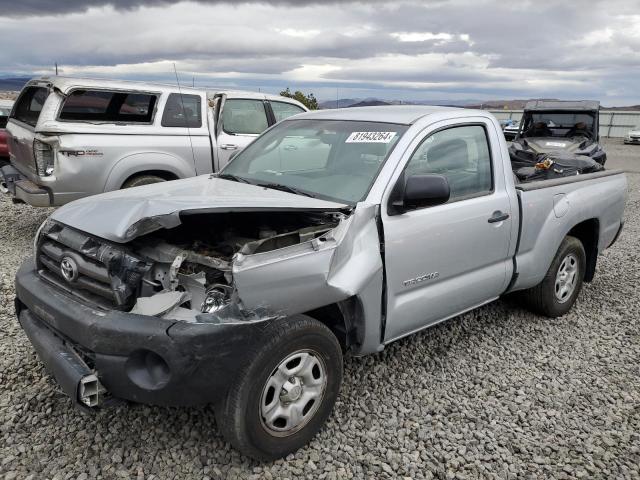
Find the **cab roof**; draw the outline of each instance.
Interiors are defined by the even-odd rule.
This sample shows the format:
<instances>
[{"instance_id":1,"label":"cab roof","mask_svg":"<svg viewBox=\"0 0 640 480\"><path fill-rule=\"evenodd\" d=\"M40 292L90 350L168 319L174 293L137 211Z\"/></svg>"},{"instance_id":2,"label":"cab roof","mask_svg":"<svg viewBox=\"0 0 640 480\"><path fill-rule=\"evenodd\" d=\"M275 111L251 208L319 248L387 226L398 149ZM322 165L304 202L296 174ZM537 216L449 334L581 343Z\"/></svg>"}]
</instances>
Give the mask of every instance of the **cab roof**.
<instances>
[{"instance_id":1,"label":"cab roof","mask_svg":"<svg viewBox=\"0 0 640 480\"><path fill-rule=\"evenodd\" d=\"M420 119L428 115L445 112L468 115L480 114L482 116L488 116L488 113L483 111L449 107L405 105L393 105L391 106L375 106L351 107L339 109L321 110L312 111L292 117L292 119L311 119L328 120L361 121L392 123L410 125L416 122Z\"/></svg>"}]
</instances>

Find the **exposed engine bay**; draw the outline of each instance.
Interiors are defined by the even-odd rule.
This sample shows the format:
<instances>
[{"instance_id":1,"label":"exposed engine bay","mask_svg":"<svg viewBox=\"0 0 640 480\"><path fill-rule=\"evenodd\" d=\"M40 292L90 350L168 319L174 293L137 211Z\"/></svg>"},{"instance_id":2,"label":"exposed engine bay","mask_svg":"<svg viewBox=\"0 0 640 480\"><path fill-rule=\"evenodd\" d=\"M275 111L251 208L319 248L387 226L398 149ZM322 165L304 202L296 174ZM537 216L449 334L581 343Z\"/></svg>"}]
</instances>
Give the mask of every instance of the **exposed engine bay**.
<instances>
[{"instance_id":1,"label":"exposed engine bay","mask_svg":"<svg viewBox=\"0 0 640 480\"><path fill-rule=\"evenodd\" d=\"M224 309L231 309L236 318L241 305L234 287L232 272L234 257L254 255L304 243L322 236L337 226L346 215L339 213L287 212L239 212L231 213L181 215L181 225L172 229L163 229L139 238L130 243L130 250L153 265L142 279L138 297L130 312L186 321L197 321L200 314L222 313Z\"/></svg>"}]
</instances>

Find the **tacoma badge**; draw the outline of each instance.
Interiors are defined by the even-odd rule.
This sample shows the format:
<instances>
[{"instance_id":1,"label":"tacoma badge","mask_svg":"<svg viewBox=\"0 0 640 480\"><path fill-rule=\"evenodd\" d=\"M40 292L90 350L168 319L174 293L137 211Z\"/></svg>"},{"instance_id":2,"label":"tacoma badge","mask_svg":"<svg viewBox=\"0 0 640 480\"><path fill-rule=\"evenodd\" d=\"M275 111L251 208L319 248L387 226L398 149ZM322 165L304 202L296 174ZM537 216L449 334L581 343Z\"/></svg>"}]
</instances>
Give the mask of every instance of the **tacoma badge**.
<instances>
[{"instance_id":1,"label":"tacoma badge","mask_svg":"<svg viewBox=\"0 0 640 480\"><path fill-rule=\"evenodd\" d=\"M435 279L439 277L439 273L437 272L432 272L427 274L421 275L417 277L403 281L403 286L407 287L410 286L429 280L431 280Z\"/></svg>"}]
</instances>

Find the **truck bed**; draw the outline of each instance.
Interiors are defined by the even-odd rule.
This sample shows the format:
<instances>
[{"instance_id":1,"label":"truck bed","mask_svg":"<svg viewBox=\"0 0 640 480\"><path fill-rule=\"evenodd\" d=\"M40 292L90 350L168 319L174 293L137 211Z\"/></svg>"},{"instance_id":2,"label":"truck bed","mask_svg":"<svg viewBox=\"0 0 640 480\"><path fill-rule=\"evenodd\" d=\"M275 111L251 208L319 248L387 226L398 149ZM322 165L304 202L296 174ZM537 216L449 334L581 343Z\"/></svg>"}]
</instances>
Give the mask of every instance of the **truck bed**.
<instances>
[{"instance_id":1,"label":"truck bed","mask_svg":"<svg viewBox=\"0 0 640 480\"><path fill-rule=\"evenodd\" d=\"M589 222L597 227L596 249L599 254L613 242L620 228L627 193L627 181L622 170L609 170L599 172L547 180L543 180L516 185L519 203L520 229L518 236L514 261L514 277L510 290L517 290L531 287L539 283L544 277L563 238L584 222Z\"/></svg>"}]
</instances>

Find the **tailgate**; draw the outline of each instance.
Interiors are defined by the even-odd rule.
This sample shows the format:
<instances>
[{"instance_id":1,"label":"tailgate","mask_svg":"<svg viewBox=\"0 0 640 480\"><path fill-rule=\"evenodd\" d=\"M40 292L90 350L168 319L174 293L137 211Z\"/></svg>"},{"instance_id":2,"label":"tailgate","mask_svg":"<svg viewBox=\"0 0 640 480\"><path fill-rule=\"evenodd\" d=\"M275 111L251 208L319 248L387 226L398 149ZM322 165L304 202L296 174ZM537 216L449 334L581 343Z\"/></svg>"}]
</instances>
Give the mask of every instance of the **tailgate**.
<instances>
[{"instance_id":1,"label":"tailgate","mask_svg":"<svg viewBox=\"0 0 640 480\"><path fill-rule=\"evenodd\" d=\"M23 174L31 178L37 175L33 150L33 141L35 137L34 130L22 125L17 124L17 122L9 122L7 130L9 134L7 141L9 148L9 154L11 163Z\"/></svg>"},{"instance_id":2,"label":"tailgate","mask_svg":"<svg viewBox=\"0 0 640 480\"><path fill-rule=\"evenodd\" d=\"M37 124L46 101L51 90L46 86L31 85L24 88L16 102L7 125L7 129L9 136L8 141L11 163L22 173L30 177L37 177L37 171L34 156L33 146Z\"/></svg>"}]
</instances>

